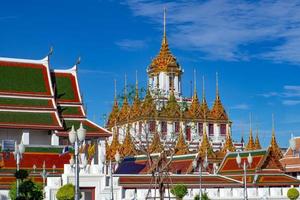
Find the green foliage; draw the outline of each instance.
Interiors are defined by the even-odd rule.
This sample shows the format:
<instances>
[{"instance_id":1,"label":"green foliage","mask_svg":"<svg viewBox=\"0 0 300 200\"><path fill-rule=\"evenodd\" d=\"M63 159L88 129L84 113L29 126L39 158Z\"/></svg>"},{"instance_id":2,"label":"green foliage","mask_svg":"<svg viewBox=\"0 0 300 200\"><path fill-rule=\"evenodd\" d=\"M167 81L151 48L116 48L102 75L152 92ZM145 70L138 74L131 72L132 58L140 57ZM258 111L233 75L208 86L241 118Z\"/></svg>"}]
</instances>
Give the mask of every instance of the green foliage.
<instances>
[{"instance_id":1,"label":"green foliage","mask_svg":"<svg viewBox=\"0 0 300 200\"><path fill-rule=\"evenodd\" d=\"M201 200L210 200L207 194L208 193L202 193ZM194 198L194 200L200 200L200 196L198 195L197 194Z\"/></svg>"},{"instance_id":2,"label":"green foliage","mask_svg":"<svg viewBox=\"0 0 300 200\"><path fill-rule=\"evenodd\" d=\"M75 188L73 184L66 184L59 188L59 189L56 195L57 200L74 200L75 196Z\"/></svg>"},{"instance_id":3,"label":"green foliage","mask_svg":"<svg viewBox=\"0 0 300 200\"><path fill-rule=\"evenodd\" d=\"M188 192L186 185L182 184L178 184L176 185L171 189L171 193L179 200L181 200Z\"/></svg>"},{"instance_id":4,"label":"green foliage","mask_svg":"<svg viewBox=\"0 0 300 200\"><path fill-rule=\"evenodd\" d=\"M295 188L290 188L287 193L288 198L291 200L296 200L299 196L299 191Z\"/></svg>"},{"instance_id":5,"label":"green foliage","mask_svg":"<svg viewBox=\"0 0 300 200\"><path fill-rule=\"evenodd\" d=\"M19 190L19 197L16 197L16 184L13 184L9 192L9 197L13 200L42 200L43 198L43 190L41 185L39 184L37 184L30 180L26 180L24 181L20 181Z\"/></svg>"},{"instance_id":6,"label":"green foliage","mask_svg":"<svg viewBox=\"0 0 300 200\"><path fill-rule=\"evenodd\" d=\"M17 180L18 179L22 180L22 181L28 177L28 171L26 170L21 170L23 169L20 170L15 172L15 176Z\"/></svg>"}]
</instances>

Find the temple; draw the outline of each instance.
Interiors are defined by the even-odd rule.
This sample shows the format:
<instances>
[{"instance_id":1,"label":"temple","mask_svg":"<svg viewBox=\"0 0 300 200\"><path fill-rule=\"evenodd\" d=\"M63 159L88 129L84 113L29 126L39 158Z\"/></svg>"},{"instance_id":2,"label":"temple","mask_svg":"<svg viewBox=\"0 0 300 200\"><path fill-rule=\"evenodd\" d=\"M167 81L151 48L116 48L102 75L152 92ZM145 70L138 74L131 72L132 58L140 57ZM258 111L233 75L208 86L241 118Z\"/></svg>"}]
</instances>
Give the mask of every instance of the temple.
<instances>
[{"instance_id":1,"label":"temple","mask_svg":"<svg viewBox=\"0 0 300 200\"><path fill-rule=\"evenodd\" d=\"M92 156L90 154L90 162L98 162L98 147L101 143L104 148L104 142L107 137L112 136L110 132L96 124L87 118L79 88L77 73L77 64L70 69L62 70L52 70L49 66L49 55L43 59L39 60L8 58L0 57L0 128L0 142L1 146L0 159L0 189L5 190L9 189L11 184L15 182L14 174L16 166L16 162L13 153L15 147L15 143L25 145L25 152L20 163L20 168L28 170L31 178L38 182L42 182L41 173L43 166L49 171L49 176L61 176L64 172L64 164L68 164L73 150L70 148L68 152L63 153L63 149L69 145L68 132L73 124L78 129L80 122L87 131L85 143L87 148L94 146L95 150Z\"/></svg>"},{"instance_id":2,"label":"temple","mask_svg":"<svg viewBox=\"0 0 300 200\"><path fill-rule=\"evenodd\" d=\"M214 151L221 149L225 142L226 138L226 134L231 128L232 123L222 103L219 91L218 80L218 74L216 74L216 92L215 101L210 109L207 103L205 94L204 77L203 81L202 97L199 101L197 90L196 77L196 72L194 72L194 92L192 97L184 97L182 91L182 76L184 71L171 51L169 47L166 30L166 15L164 11L164 27L163 36L159 53L152 60L146 71L148 75L148 84L146 90L146 95L141 99L139 92L138 81L136 80L135 96L132 101L133 103L129 104L126 79L125 80L124 92L121 106L115 90L114 104L107 120L107 128L119 135L120 141L124 140L126 132L129 126L131 136L135 138L135 142L145 142L146 138L150 139L154 136L153 132L158 132L162 141L170 141L178 136L181 129L185 140L190 143L189 150L196 150L203 137L204 130L206 131L208 139L212 146ZM243 145L237 141L232 144L240 149Z\"/></svg>"}]
</instances>

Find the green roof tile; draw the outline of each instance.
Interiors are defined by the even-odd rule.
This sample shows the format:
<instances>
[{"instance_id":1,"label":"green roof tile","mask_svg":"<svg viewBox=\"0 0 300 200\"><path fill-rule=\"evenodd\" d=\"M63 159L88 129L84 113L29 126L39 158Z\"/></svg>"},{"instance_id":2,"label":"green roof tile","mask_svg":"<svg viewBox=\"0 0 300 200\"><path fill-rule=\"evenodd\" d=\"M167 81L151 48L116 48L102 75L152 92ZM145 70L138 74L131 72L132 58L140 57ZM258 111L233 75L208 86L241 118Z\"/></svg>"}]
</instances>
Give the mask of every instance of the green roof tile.
<instances>
[{"instance_id":1,"label":"green roof tile","mask_svg":"<svg viewBox=\"0 0 300 200\"><path fill-rule=\"evenodd\" d=\"M56 76L55 79L56 81L57 97L60 100L71 100L71 101L75 99L74 87L73 89L72 84L72 79L71 81L70 77Z\"/></svg>"},{"instance_id":2,"label":"green roof tile","mask_svg":"<svg viewBox=\"0 0 300 200\"><path fill-rule=\"evenodd\" d=\"M82 112L80 108L80 106L60 106L59 109L62 115L78 115L83 116Z\"/></svg>"},{"instance_id":3,"label":"green roof tile","mask_svg":"<svg viewBox=\"0 0 300 200\"><path fill-rule=\"evenodd\" d=\"M16 98L12 98L0 97L0 106L9 106L26 107L52 107L52 105L51 100L43 99L32 99Z\"/></svg>"},{"instance_id":4,"label":"green roof tile","mask_svg":"<svg viewBox=\"0 0 300 200\"><path fill-rule=\"evenodd\" d=\"M52 113L39 113L23 112L17 111L19 112L15 112L1 111L0 114L0 126L2 123L9 124L17 124L36 125L57 125Z\"/></svg>"},{"instance_id":5,"label":"green roof tile","mask_svg":"<svg viewBox=\"0 0 300 200\"><path fill-rule=\"evenodd\" d=\"M80 124L81 121L79 120L67 120L63 121L65 122L65 128L66 130L70 130L72 126L73 124L76 131L79 128ZM93 125L87 121L84 120L83 122L83 126L87 131L88 132L98 132L100 131L99 128Z\"/></svg>"},{"instance_id":6,"label":"green roof tile","mask_svg":"<svg viewBox=\"0 0 300 200\"><path fill-rule=\"evenodd\" d=\"M47 93L47 87L46 82L48 80L44 80L44 73L42 68L18 67L20 66L7 66L10 64L1 64L0 62L0 91L11 92L43 93Z\"/></svg>"}]
</instances>

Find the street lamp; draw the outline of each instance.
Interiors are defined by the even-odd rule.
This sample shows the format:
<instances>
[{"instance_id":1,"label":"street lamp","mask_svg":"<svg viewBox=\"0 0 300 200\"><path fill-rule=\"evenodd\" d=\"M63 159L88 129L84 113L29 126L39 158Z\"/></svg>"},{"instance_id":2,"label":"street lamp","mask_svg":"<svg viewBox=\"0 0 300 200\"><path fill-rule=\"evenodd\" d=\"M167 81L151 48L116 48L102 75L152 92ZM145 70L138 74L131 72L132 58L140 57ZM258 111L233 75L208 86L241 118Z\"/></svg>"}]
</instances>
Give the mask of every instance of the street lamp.
<instances>
[{"instance_id":1,"label":"street lamp","mask_svg":"<svg viewBox=\"0 0 300 200\"><path fill-rule=\"evenodd\" d=\"M202 197L202 167L203 167L205 171L207 167L209 163L208 164L207 151L206 154L204 161L203 162L201 158L200 157L199 168L199 176L200 180L199 185L199 199L203 198ZM197 167L197 160L195 159L192 164L194 169L198 168Z\"/></svg>"},{"instance_id":2,"label":"street lamp","mask_svg":"<svg viewBox=\"0 0 300 200\"><path fill-rule=\"evenodd\" d=\"M13 152L16 161L17 171L18 172L19 172L20 166L20 160L22 159L22 155L25 151L25 147L23 143L22 142L18 145L17 146L17 142L15 142L15 149L14 154ZM16 191L17 195L16 195L18 198L19 194L19 180L17 176L16 179L17 177L16 182Z\"/></svg>"},{"instance_id":3,"label":"street lamp","mask_svg":"<svg viewBox=\"0 0 300 200\"><path fill-rule=\"evenodd\" d=\"M43 180L43 190L46 184L45 183L45 182L48 175L48 173L46 170L45 160L43 163L41 175Z\"/></svg>"},{"instance_id":4,"label":"street lamp","mask_svg":"<svg viewBox=\"0 0 300 200\"><path fill-rule=\"evenodd\" d=\"M244 172L244 177L243 182L244 180L244 200L248 200L247 191L247 179L246 181L247 175L247 168L251 167L251 165L253 161L253 159L250 153L249 154L246 161L246 158L243 163L243 166L241 165L242 161L240 156L238 152L237 158L236 156L236 161L239 167L242 167Z\"/></svg>"},{"instance_id":5,"label":"street lamp","mask_svg":"<svg viewBox=\"0 0 300 200\"><path fill-rule=\"evenodd\" d=\"M111 183L111 200L114 200L113 185L113 174L112 165L112 161L110 158L110 171L111 179L110 177ZM114 157L117 164L120 162L121 158L120 153L119 155L119 151L117 151Z\"/></svg>"},{"instance_id":6,"label":"street lamp","mask_svg":"<svg viewBox=\"0 0 300 200\"><path fill-rule=\"evenodd\" d=\"M78 130L76 132L73 125L72 128L70 132L69 133L69 140L72 145L74 145L75 154L75 200L79 200L80 199L79 188L79 173L80 169L79 162L79 147L81 143L85 140L86 132L86 131L83 127L82 123L80 123L80 126ZM71 166L73 166L74 164L74 162L73 157L70 161ZM87 163L82 163L85 164ZM73 163L71 163L72 161Z\"/></svg>"}]
</instances>

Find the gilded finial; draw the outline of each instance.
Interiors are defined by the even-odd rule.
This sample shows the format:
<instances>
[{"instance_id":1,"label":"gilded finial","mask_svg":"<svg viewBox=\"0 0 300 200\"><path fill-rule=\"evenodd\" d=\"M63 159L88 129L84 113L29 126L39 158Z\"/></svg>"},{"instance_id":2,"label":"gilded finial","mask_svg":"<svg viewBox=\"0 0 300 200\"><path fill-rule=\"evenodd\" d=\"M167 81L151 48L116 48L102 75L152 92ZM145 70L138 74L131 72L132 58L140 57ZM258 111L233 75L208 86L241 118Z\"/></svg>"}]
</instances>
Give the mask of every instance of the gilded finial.
<instances>
[{"instance_id":1,"label":"gilded finial","mask_svg":"<svg viewBox=\"0 0 300 200\"><path fill-rule=\"evenodd\" d=\"M166 8L164 8L163 24L163 43L164 45L167 41L165 40L167 40L166 35Z\"/></svg>"},{"instance_id":2,"label":"gilded finial","mask_svg":"<svg viewBox=\"0 0 300 200\"><path fill-rule=\"evenodd\" d=\"M247 145L245 149L246 150L255 150L255 145L253 140L252 127L252 116L250 112L249 117L249 127L250 125L249 137Z\"/></svg>"},{"instance_id":3,"label":"gilded finial","mask_svg":"<svg viewBox=\"0 0 300 200\"><path fill-rule=\"evenodd\" d=\"M127 93L127 75L125 72L124 79L124 98L128 98L126 97Z\"/></svg>"},{"instance_id":4,"label":"gilded finial","mask_svg":"<svg viewBox=\"0 0 300 200\"><path fill-rule=\"evenodd\" d=\"M231 130L228 126L226 133L226 138L222 151L223 153L227 153L228 151L230 152L234 152L236 149L232 141L231 134Z\"/></svg>"},{"instance_id":5,"label":"gilded finial","mask_svg":"<svg viewBox=\"0 0 300 200\"><path fill-rule=\"evenodd\" d=\"M196 69L194 69L194 95L196 95L196 89L197 91L196 86L197 88L196 84L196 80L197 82L196 77Z\"/></svg>"},{"instance_id":6,"label":"gilded finial","mask_svg":"<svg viewBox=\"0 0 300 200\"><path fill-rule=\"evenodd\" d=\"M272 114L272 134L271 143L269 149L269 150L273 151L275 154L276 155L280 157L278 158L282 158L282 156L283 156L281 151L277 143L275 135L275 129L274 114Z\"/></svg>"},{"instance_id":7,"label":"gilded finial","mask_svg":"<svg viewBox=\"0 0 300 200\"><path fill-rule=\"evenodd\" d=\"M255 141L255 148L256 150L261 149L261 145L259 140L258 129L257 127L257 129Z\"/></svg>"},{"instance_id":8,"label":"gilded finial","mask_svg":"<svg viewBox=\"0 0 300 200\"><path fill-rule=\"evenodd\" d=\"M218 76L218 72L216 72L216 98L219 99L219 89Z\"/></svg>"},{"instance_id":9,"label":"gilded finial","mask_svg":"<svg viewBox=\"0 0 300 200\"><path fill-rule=\"evenodd\" d=\"M122 145L121 154L123 157L132 156L136 155L137 153L134 143L132 140L130 133L130 128L128 123L126 130L126 133L125 138Z\"/></svg>"},{"instance_id":10,"label":"gilded finial","mask_svg":"<svg viewBox=\"0 0 300 200\"><path fill-rule=\"evenodd\" d=\"M203 75L202 77L202 100L204 103L205 99L205 79Z\"/></svg>"},{"instance_id":11,"label":"gilded finial","mask_svg":"<svg viewBox=\"0 0 300 200\"><path fill-rule=\"evenodd\" d=\"M176 155L184 155L189 153L189 151L188 146L184 138L181 126L180 127L180 132L178 138L177 137L177 142L174 149Z\"/></svg>"}]
</instances>

